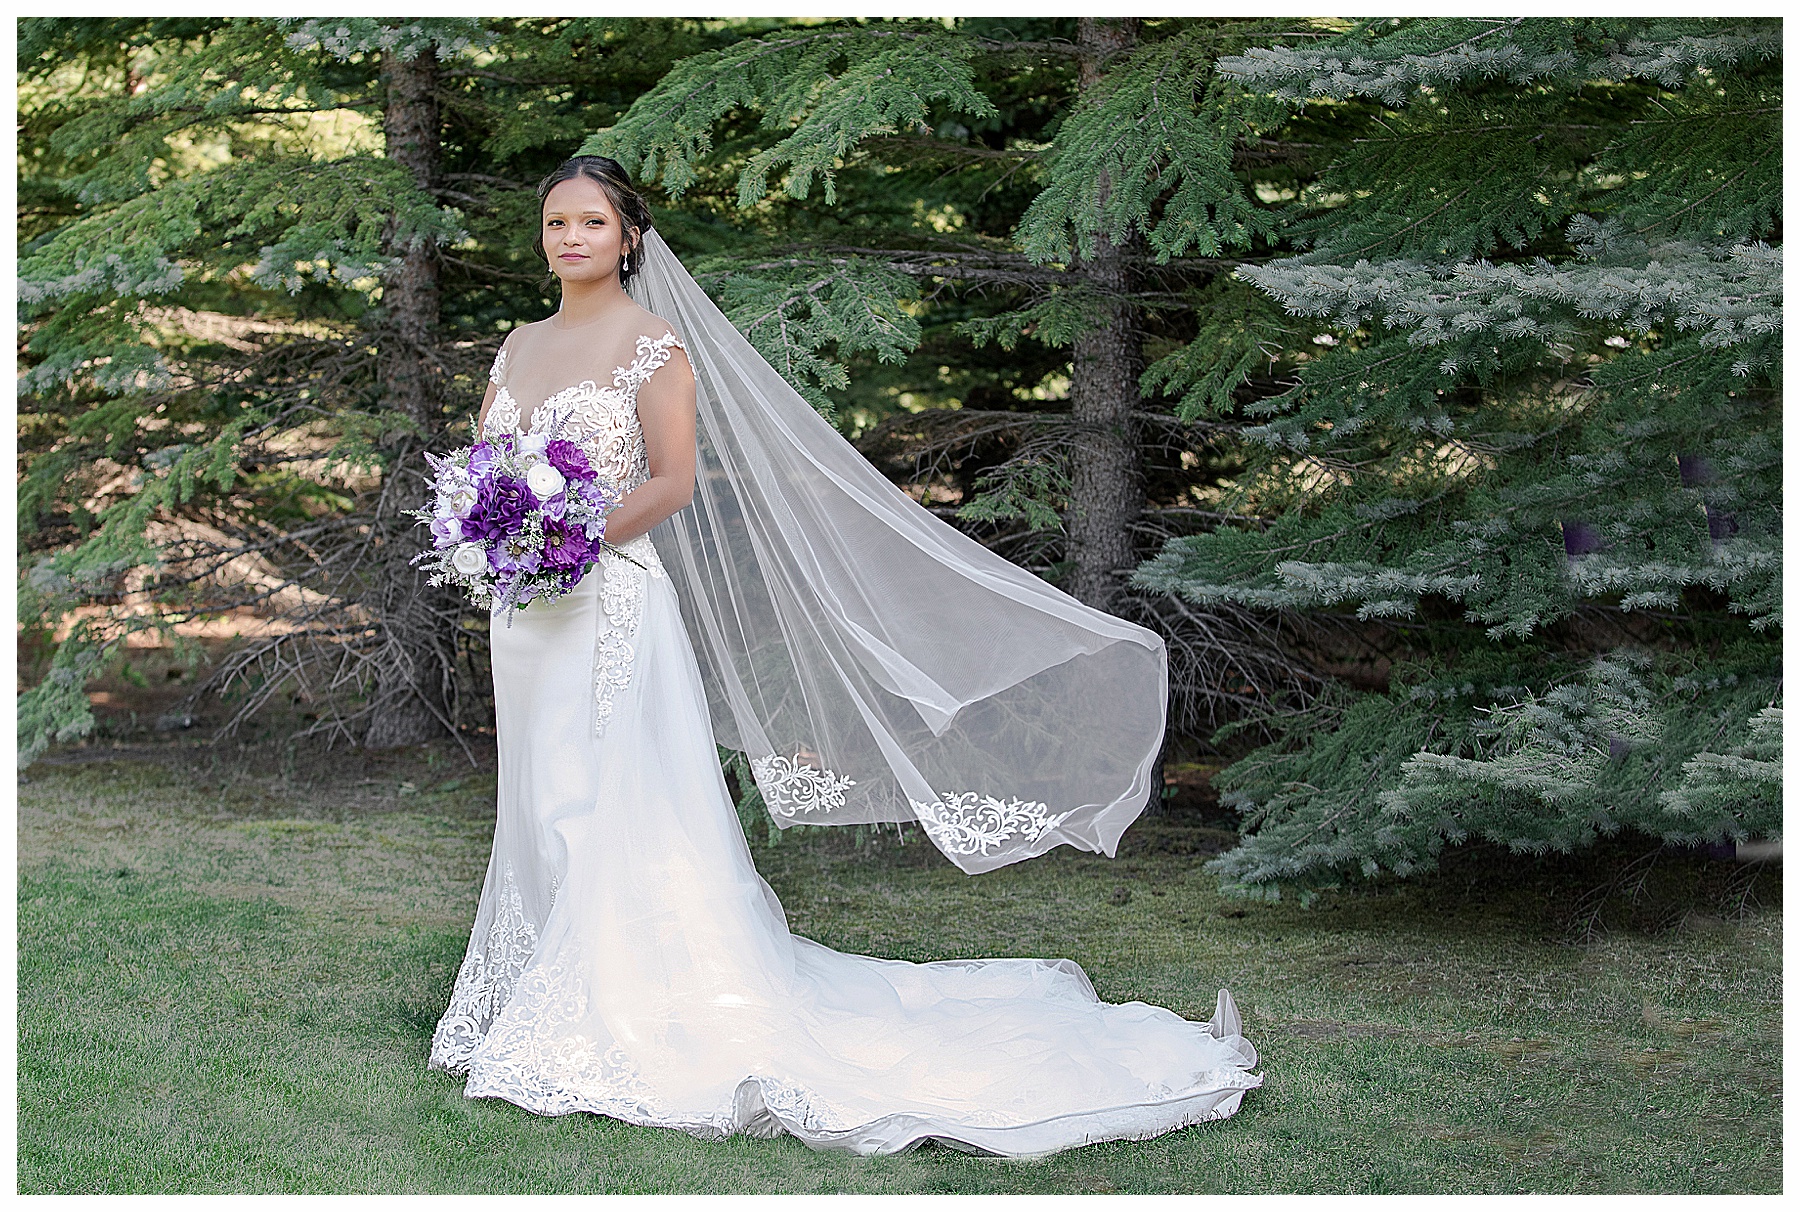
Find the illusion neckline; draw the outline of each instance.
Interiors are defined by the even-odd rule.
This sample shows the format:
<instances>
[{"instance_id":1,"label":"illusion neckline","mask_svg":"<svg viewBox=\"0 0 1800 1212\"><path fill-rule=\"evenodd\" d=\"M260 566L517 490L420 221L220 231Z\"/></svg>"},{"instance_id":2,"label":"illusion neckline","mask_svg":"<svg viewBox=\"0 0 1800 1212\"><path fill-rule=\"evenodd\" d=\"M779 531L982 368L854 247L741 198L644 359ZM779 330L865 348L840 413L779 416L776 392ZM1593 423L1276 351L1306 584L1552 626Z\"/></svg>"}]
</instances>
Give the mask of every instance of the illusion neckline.
<instances>
[{"instance_id":1,"label":"illusion neckline","mask_svg":"<svg viewBox=\"0 0 1800 1212\"><path fill-rule=\"evenodd\" d=\"M589 328L599 324L623 308L615 308L598 315L588 320L572 324L560 324L556 321L562 314L560 310L545 319L544 323L555 331L563 332L581 330Z\"/></svg>"}]
</instances>

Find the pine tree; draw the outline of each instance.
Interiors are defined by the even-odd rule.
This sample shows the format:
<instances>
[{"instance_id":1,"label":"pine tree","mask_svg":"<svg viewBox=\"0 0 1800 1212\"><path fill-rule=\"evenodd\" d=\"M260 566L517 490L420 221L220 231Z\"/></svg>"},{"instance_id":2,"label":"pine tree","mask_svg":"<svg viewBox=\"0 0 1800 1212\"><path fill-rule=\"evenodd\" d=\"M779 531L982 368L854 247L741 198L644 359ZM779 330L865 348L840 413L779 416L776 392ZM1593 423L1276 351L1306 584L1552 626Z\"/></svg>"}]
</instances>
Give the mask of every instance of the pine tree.
<instances>
[{"instance_id":1,"label":"pine tree","mask_svg":"<svg viewBox=\"0 0 1800 1212\"><path fill-rule=\"evenodd\" d=\"M1331 160L1284 214L1282 236L1301 252L1237 271L1282 313L1297 339L1264 329L1286 389L1234 398L1195 374L1183 408L1192 416L1242 415L1255 456L1230 504L1273 525L1230 525L1171 541L1133 579L1206 608L1223 603L1362 626L1390 670L1382 687L1340 682L1219 779L1253 832L1213 866L1234 888L1267 896L1360 876L1429 870L1444 846L1479 837L1523 851L1568 850L1624 829L1684 842L1779 835L1780 593L1780 22L1760 19L1374 20L1318 45L1257 47L1217 63L1245 100L1333 142Z\"/></svg>"},{"instance_id":2,"label":"pine tree","mask_svg":"<svg viewBox=\"0 0 1800 1212\"><path fill-rule=\"evenodd\" d=\"M542 316L552 307L523 237L537 220L533 182L679 57L738 36L679 21L542 20L206 19L27 19L20 29L21 149L21 620L29 627L74 619L44 678L19 700L22 758L93 727L84 687L134 632L234 618L261 631L227 653L199 688L235 695L234 728L278 696L294 696L317 718L312 729L372 745L400 744L484 719L486 621L454 597L432 591L408 564L420 541L401 511L421 487L422 452L463 439L505 325Z\"/></svg>"},{"instance_id":3,"label":"pine tree","mask_svg":"<svg viewBox=\"0 0 1800 1212\"><path fill-rule=\"evenodd\" d=\"M1191 532L1209 513L1193 497L1232 465L1224 424L1174 416L1159 395L1175 365L1255 362L1241 323L1193 325L1196 299L1239 304L1256 292L1230 278L1236 257L1272 229L1273 211L1245 188L1246 164L1288 160L1292 150L1253 140L1246 112L1212 70L1218 55L1287 29L1272 22L1079 18L1075 20L852 21L781 29L684 60L584 149L611 155L672 198L724 179L735 185L735 207L717 217L732 230L695 269L763 353L828 415L841 400L874 415L860 441L897 475L910 460L925 498L990 544L1090 603L1159 628L1171 641L1175 724L1191 731L1228 719L1246 699L1280 686L1305 699L1317 675L1282 651L1280 626L1232 605L1198 611L1174 594L1138 592L1125 577L1164 537ZM876 383L921 397L954 397L955 407L903 410L871 400Z\"/></svg>"}]
</instances>

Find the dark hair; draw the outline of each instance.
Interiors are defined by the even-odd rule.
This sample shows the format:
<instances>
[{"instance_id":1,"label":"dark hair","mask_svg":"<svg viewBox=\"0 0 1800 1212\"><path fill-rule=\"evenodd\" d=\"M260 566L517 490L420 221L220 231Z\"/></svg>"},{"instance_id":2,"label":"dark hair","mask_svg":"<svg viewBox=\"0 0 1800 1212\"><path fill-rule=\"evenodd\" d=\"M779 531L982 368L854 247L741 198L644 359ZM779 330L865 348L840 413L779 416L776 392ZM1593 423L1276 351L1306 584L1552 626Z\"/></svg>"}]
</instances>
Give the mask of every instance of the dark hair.
<instances>
[{"instance_id":1,"label":"dark hair","mask_svg":"<svg viewBox=\"0 0 1800 1212\"><path fill-rule=\"evenodd\" d=\"M620 265L620 283L625 284L642 265L642 238L653 226L648 206L633 186L627 173L617 161L607 157L591 155L578 155L563 162L540 182L537 189L541 207L548 194L557 184L583 176L600 186L618 213L625 228ZM540 258L546 260L541 222L534 246Z\"/></svg>"}]
</instances>

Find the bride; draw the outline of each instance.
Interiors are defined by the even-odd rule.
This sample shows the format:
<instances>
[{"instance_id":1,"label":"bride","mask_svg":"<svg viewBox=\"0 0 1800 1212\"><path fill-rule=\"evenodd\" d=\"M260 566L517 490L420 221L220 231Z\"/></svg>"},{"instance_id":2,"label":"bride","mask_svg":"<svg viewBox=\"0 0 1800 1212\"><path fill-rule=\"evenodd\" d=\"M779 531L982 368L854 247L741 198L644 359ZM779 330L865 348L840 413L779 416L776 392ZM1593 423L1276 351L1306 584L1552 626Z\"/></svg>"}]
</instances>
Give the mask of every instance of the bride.
<instances>
[{"instance_id":1,"label":"bride","mask_svg":"<svg viewBox=\"0 0 1800 1212\"><path fill-rule=\"evenodd\" d=\"M972 1152L1032 1157L1103 1139L1140 1139L1232 1113L1261 1078L1228 993L1209 1024L1140 1002L1104 1004L1073 960L1014 958L916 964L841 953L789 933L781 904L756 871L718 761L715 740L744 752L776 824L912 821L963 870L976 873L1066 844L1109 854L1144 803L1165 717L1166 653L1155 634L1081 605L942 523L881 477L756 354L679 265L617 162L580 155L544 180L539 250L562 285L559 311L512 330L495 360L479 423L482 435L577 435L592 464L625 494L606 520L605 538L631 557L605 556L567 596L491 620L500 775L494 846L466 956L431 1045L430 1065L466 1077L468 1097L500 1097L541 1115L586 1111L709 1137L790 1133L815 1148L893 1154L932 1139Z\"/></svg>"}]
</instances>

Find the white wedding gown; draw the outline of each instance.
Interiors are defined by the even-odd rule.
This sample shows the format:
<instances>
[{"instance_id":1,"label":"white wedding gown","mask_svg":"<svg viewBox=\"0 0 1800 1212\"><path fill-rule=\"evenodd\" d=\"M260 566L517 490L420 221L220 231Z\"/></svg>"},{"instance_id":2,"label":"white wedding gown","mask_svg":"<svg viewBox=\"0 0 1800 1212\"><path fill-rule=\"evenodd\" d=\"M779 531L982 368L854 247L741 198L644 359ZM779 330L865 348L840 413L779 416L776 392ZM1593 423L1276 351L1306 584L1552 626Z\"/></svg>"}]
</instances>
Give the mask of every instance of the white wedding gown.
<instances>
[{"instance_id":1,"label":"white wedding gown","mask_svg":"<svg viewBox=\"0 0 1800 1212\"><path fill-rule=\"evenodd\" d=\"M647 535L624 546L645 568L608 556L565 598L493 619L491 636L499 751L496 839L467 952L431 1046L430 1065L467 1077L467 1096L503 1098L540 1115L591 1111L635 1124L674 1127L703 1138L790 1133L812 1146L873 1155L903 1151L931 1138L970 1151L1029 1157L1104 1139L1141 1139L1233 1113L1261 1079L1227 993L1210 1025L1140 1002L1104 1004L1073 960L1014 958L916 964L837 952L790 933L776 895L756 871L719 766L701 677L673 588ZM565 417L593 435L582 443L600 471L630 489L648 476L635 393L679 344L673 335L637 337L636 355L603 386L591 377L595 342L545 322L516 329L497 360L487 434L518 432L523 413L540 433Z\"/></svg>"}]
</instances>

